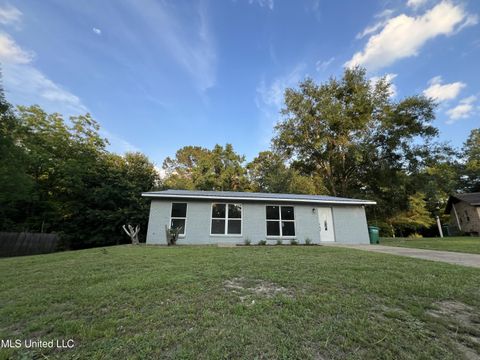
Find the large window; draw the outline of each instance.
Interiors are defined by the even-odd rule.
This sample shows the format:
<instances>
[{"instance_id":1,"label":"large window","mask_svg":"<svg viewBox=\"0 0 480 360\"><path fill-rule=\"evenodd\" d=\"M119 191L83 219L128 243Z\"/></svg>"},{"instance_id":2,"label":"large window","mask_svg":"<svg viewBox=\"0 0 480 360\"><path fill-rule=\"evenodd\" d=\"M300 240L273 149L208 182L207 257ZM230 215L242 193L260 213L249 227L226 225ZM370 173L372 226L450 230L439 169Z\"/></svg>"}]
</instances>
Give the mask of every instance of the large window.
<instances>
[{"instance_id":1,"label":"large window","mask_svg":"<svg viewBox=\"0 0 480 360\"><path fill-rule=\"evenodd\" d=\"M186 226L187 208L187 203L172 203L171 214L171 223L170 225L171 229L181 228L180 232L178 233L181 235L185 235Z\"/></svg>"},{"instance_id":2,"label":"large window","mask_svg":"<svg viewBox=\"0 0 480 360\"><path fill-rule=\"evenodd\" d=\"M242 231L242 204L237 204L213 203L212 206L211 235L241 235Z\"/></svg>"},{"instance_id":3,"label":"large window","mask_svg":"<svg viewBox=\"0 0 480 360\"><path fill-rule=\"evenodd\" d=\"M288 237L295 237L295 227L294 206L266 206L266 218L267 236Z\"/></svg>"}]
</instances>

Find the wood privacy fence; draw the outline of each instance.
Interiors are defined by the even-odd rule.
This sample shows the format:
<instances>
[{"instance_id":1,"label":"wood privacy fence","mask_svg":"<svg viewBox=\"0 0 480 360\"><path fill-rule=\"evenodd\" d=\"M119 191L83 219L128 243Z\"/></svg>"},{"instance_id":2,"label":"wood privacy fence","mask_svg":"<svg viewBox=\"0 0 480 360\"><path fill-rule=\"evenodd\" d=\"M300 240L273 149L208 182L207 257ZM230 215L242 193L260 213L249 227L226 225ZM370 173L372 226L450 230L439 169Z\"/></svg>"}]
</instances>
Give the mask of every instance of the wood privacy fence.
<instances>
[{"instance_id":1,"label":"wood privacy fence","mask_svg":"<svg viewBox=\"0 0 480 360\"><path fill-rule=\"evenodd\" d=\"M42 254L54 252L60 250L59 236L56 234L34 233L24 233L0 232L0 257L8 257L26 255Z\"/></svg>"}]
</instances>

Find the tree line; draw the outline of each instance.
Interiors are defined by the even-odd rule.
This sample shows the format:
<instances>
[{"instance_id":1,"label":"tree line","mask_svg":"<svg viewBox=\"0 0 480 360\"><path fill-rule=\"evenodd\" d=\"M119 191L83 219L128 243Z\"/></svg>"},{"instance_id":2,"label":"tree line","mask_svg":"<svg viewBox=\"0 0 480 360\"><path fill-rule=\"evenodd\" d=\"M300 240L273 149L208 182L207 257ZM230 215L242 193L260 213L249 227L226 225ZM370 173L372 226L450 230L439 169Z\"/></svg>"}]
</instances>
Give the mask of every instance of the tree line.
<instances>
[{"instance_id":1,"label":"tree line","mask_svg":"<svg viewBox=\"0 0 480 360\"><path fill-rule=\"evenodd\" d=\"M149 203L140 196L141 192L169 188L199 190L250 191L284 193L319 194L376 200L378 205L367 208L369 221L380 226L383 235L434 234L434 216L442 215L449 193L480 191L480 129L474 129L460 149L438 140L438 129L433 125L436 105L433 100L420 95L413 95L397 101L391 97L391 84L384 78L373 84L363 68L345 69L343 77L318 84L308 78L286 91L281 117L275 128L271 148L261 152L250 162L236 152L231 144L217 145L210 149L198 146L187 146L179 149L173 157L167 157L163 163L164 175L161 179L152 162L142 153L115 154L107 151L108 141L99 135L99 125L88 114L65 119L59 113L48 114L38 106L20 106L13 108L0 93L0 178L2 186L0 190L0 231L58 232L70 247L77 248L126 242L121 226L126 223L139 224L145 237Z\"/></svg>"}]
</instances>

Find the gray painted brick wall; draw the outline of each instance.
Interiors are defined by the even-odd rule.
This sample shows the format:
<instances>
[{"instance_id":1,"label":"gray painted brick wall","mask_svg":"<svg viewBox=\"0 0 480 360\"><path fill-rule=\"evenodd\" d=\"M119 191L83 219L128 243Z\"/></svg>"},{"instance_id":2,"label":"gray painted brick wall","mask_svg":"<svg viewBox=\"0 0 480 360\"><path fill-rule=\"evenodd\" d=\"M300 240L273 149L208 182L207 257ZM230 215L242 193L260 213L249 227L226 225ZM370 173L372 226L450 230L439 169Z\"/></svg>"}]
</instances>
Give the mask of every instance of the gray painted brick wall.
<instances>
[{"instance_id":1,"label":"gray painted brick wall","mask_svg":"<svg viewBox=\"0 0 480 360\"><path fill-rule=\"evenodd\" d=\"M196 244L243 243L247 237L254 244L261 240L265 240L269 243L276 243L277 238L270 238L266 237L265 203L257 203L253 202L243 203L242 236L210 236L211 201L190 200L186 201L175 201L164 199L152 199L148 225L147 244L166 244L165 225L169 225L171 206L171 202L187 202L186 234L178 240L178 244ZM364 206L332 206L336 242L343 243L365 243L369 242ZM294 204L295 210L295 239L300 243L304 243L306 238L310 238L315 243L320 243L320 236L318 214L311 210L319 205L299 204ZM283 238L285 244L289 243L290 238ZM291 206L293 204L282 204ZM274 205L283 205L275 203Z\"/></svg>"}]
</instances>

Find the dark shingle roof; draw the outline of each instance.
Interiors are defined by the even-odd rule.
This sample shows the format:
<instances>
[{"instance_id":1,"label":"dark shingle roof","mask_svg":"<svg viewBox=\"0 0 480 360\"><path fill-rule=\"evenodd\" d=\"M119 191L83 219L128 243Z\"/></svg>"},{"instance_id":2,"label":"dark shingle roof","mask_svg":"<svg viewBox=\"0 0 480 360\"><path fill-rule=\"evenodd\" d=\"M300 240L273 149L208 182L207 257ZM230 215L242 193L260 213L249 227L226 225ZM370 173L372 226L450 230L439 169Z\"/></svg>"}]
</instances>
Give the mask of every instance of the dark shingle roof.
<instances>
[{"instance_id":1,"label":"dark shingle roof","mask_svg":"<svg viewBox=\"0 0 480 360\"><path fill-rule=\"evenodd\" d=\"M475 192L477 193L468 193L451 195L449 198L445 211L446 214L449 214L451 210L453 204L463 201L467 203L472 206L480 206L480 192Z\"/></svg>"},{"instance_id":2,"label":"dark shingle roof","mask_svg":"<svg viewBox=\"0 0 480 360\"><path fill-rule=\"evenodd\" d=\"M260 201L277 202L317 203L347 204L356 205L368 205L377 204L374 201L318 195L288 194L265 193L249 192L215 191L201 191L179 190L165 190L167 191L146 192L141 194L142 196L152 198L182 198L199 199L222 200Z\"/></svg>"}]
</instances>

